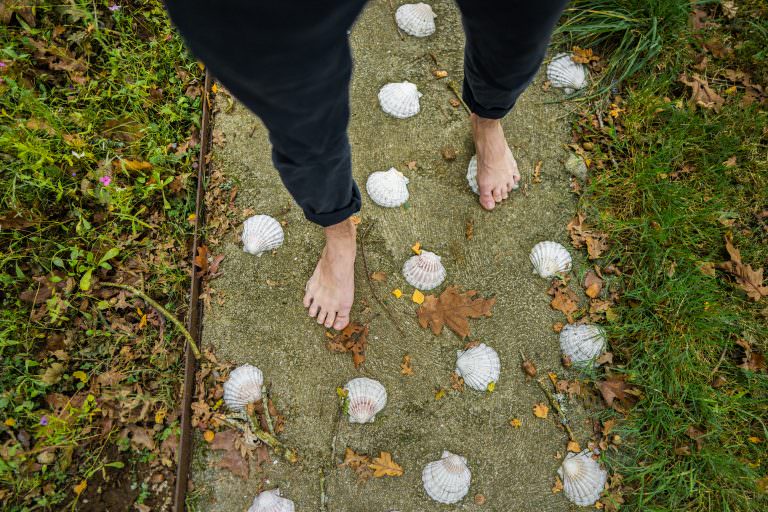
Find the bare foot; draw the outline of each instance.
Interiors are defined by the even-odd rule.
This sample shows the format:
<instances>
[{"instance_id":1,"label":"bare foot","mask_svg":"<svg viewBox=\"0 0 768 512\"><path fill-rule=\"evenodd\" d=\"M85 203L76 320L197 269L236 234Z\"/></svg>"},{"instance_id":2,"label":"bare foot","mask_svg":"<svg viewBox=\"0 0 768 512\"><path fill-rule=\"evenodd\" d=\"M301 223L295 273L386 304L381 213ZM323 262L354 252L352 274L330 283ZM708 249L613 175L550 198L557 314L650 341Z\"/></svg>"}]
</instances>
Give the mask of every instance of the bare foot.
<instances>
[{"instance_id":1,"label":"bare foot","mask_svg":"<svg viewBox=\"0 0 768 512\"><path fill-rule=\"evenodd\" d=\"M314 272L304 288L306 292L303 301L304 306L309 309L309 315L327 328L342 329L349 324L349 317L354 298L354 265L356 253L356 229L353 223L348 219L341 223L325 228L326 243Z\"/></svg>"},{"instance_id":2,"label":"bare foot","mask_svg":"<svg viewBox=\"0 0 768 512\"><path fill-rule=\"evenodd\" d=\"M492 210L496 204L508 198L509 192L519 187L520 174L515 160L504 136L500 120L482 118L472 113L471 118L473 132L477 155L477 180L479 188L481 205L488 210Z\"/></svg>"}]
</instances>

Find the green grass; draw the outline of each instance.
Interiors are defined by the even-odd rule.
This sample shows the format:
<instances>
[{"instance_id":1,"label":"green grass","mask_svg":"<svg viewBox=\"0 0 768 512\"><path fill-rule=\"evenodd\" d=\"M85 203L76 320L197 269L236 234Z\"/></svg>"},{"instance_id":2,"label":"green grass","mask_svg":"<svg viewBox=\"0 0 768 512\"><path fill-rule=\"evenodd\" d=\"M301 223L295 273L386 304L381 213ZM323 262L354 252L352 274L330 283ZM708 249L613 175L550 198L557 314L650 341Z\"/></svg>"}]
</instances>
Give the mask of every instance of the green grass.
<instances>
[{"instance_id":1,"label":"green grass","mask_svg":"<svg viewBox=\"0 0 768 512\"><path fill-rule=\"evenodd\" d=\"M0 29L0 139L0 264L0 507L4 510L58 510L78 504L72 488L83 480L97 486L105 463L117 468L136 459L115 453L131 444L119 440L120 429L128 424L151 429L157 443L179 430L174 418L180 375L182 339L140 301L127 296L128 307L121 307L113 291L99 286L98 281L137 278L139 287L182 318L186 310L189 271L186 243L192 228L187 216L194 210L193 195L187 193L197 154L195 145L176 153L199 124L202 100L184 94L200 80L200 70L174 35L159 0L120 2L118 11L109 10L110 1L66 3L43 2L36 7L36 26L18 15ZM118 420L103 432L104 418L114 413L116 405L94 381L109 369L126 375L118 387L128 394L123 399L149 406L143 418ZM68 414L59 414L45 400L59 395L71 400ZM38 293L51 288L51 297L33 306L23 293ZM120 164L120 160L149 162L152 167L135 171ZM42 373L61 363L60 377L46 383ZM41 463L37 455L46 449L56 455L54 462ZM155 423L155 414L165 408L170 419ZM152 462L158 455L144 450L139 456ZM139 325L144 312L149 318L146 326Z\"/></svg>"},{"instance_id":2,"label":"green grass","mask_svg":"<svg viewBox=\"0 0 768 512\"><path fill-rule=\"evenodd\" d=\"M735 343L742 338L764 355L768 350L767 299L751 302L723 271L709 276L700 270L702 262L719 263L727 260L724 237L730 232L744 262L756 268L768 266L768 222L762 215L768 206L768 118L765 107L740 105L740 92L728 97L723 91L729 83L713 85L728 101L719 113L688 104L690 90L677 82L677 76L691 64L688 43L692 41L686 25L674 25L666 33L659 58L667 67L641 66L626 85L618 123L599 129L585 118L574 125L581 140L596 144L590 156L598 163L579 205L613 241L611 252L604 258L623 269L617 320L608 326L615 362L611 369L642 390L642 396L615 430L624 440L621 451L605 453L608 466L623 476L623 510L662 511L758 511L768 509L768 496L756 483L768 474L768 379L765 370L754 372L740 367L745 351ZM617 24L598 49L614 63L637 62L633 48L622 44L628 40L643 40L642 31L631 35ZM714 60L709 76L726 66L760 74L753 54L743 59L738 52L729 62ZM648 18L648 5L631 7L631 3L602 1L605 10L622 10L632 18ZM692 427L704 432L700 451L686 431ZM722 29L715 35L729 41L744 36ZM578 13L565 24L572 29L589 15ZM725 378L722 386L712 386L714 377ZM759 34L768 26L763 20L761 29L749 33ZM735 155L736 166L724 164ZM588 32L591 22L578 29Z\"/></svg>"}]
</instances>

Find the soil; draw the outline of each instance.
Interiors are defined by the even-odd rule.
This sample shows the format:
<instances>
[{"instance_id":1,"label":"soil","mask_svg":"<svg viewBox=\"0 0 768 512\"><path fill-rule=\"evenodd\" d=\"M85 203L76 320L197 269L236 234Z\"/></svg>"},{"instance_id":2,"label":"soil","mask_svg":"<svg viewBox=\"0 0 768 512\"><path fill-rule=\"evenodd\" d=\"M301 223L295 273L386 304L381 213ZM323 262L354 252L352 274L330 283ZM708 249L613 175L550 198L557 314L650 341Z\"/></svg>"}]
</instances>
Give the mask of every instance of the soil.
<instances>
[{"instance_id":1,"label":"soil","mask_svg":"<svg viewBox=\"0 0 768 512\"><path fill-rule=\"evenodd\" d=\"M236 231L229 234L212 252L225 255L221 277L212 282L212 307L205 313L203 340L222 359L259 366L271 384L273 400L288 419L282 439L300 453L300 462L294 466L278 461L245 481L214 467L218 456L198 445L192 475L199 510L228 512L246 509L259 490L277 487L303 511L320 511L320 471L324 471L329 512L425 512L443 510L493 511L530 510L563 511L573 508L562 495L550 492L568 437L553 417L541 421L531 413L534 405L547 399L520 369L520 351L535 361L542 376L551 370L566 378L570 373L561 367L557 336L551 326L564 318L549 308L548 281L534 275L527 257L531 247L541 240L566 241L565 227L575 210L565 163L570 114L557 91L543 91L540 75L503 124L523 177L523 187L492 213L481 209L464 176L473 151L467 112L451 105L447 80L462 81L463 36L456 6L447 0L433 1L439 30L425 39L398 36L388 1L371 2L352 30L351 37L356 65L352 88L351 138L354 174L364 193L360 231L369 271L386 272L386 282L368 282L359 250L356 272L356 304L351 317L370 326L368 357L361 370L355 370L348 354L332 354L325 349L325 332L300 306L306 280L311 274L323 243L321 230L304 220L272 167L267 133L259 121L239 103L227 112L223 95L219 95L215 128L227 141L214 149L213 161L238 187L237 206L273 216L285 223L286 242L276 252L257 258L242 252ZM450 390L450 376L463 341L447 330L438 337L418 325L409 287L399 272L415 241L442 256L449 278L434 294L453 284L498 298L491 318L471 321L471 339L483 341L498 351L503 368L495 393ZM444 449L466 457L473 476L468 497L451 508L435 503L425 495L420 481L423 465L438 458ZM389 394L388 404L373 424L353 425L338 419L336 388L359 375L382 381ZM386 209L374 205L363 191L367 174L394 166L410 178L408 208ZM387 117L378 107L377 92L387 82L410 80L422 91L421 113L405 121ZM404 475L358 482L352 470L337 467L346 447L371 455L387 450L404 469ZM572 426L585 445L590 421L577 403L567 405ZM415 376L400 375L403 355L410 354ZM532 174L537 161L543 161L540 183L533 183ZM432 69L448 70L448 79L435 79ZM372 288L388 309L394 323L372 295ZM457 154L454 160L443 159L445 146ZM575 256L576 275L584 271L584 263ZM510 418L521 418L522 426L516 429L509 425ZM400 287L405 295L398 300L389 292ZM434 399L439 388L448 390L444 399ZM486 504L475 504L474 495L483 494ZM470 240L465 236L469 223L474 231Z\"/></svg>"}]
</instances>

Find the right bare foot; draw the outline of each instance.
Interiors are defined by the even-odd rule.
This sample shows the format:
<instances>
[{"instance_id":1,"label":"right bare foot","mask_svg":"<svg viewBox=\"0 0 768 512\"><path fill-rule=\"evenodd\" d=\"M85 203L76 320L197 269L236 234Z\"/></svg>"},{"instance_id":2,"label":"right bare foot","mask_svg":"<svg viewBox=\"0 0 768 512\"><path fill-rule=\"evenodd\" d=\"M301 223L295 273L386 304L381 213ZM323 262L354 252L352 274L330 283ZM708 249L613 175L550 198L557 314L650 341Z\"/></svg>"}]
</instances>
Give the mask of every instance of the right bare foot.
<instances>
[{"instance_id":1,"label":"right bare foot","mask_svg":"<svg viewBox=\"0 0 768 512\"><path fill-rule=\"evenodd\" d=\"M328 328L340 330L349 325L350 313L354 298L354 265L356 253L356 227L348 218L341 223L325 228L326 243L313 274L307 283L305 295L303 301L305 307L309 309L309 315Z\"/></svg>"},{"instance_id":2,"label":"right bare foot","mask_svg":"<svg viewBox=\"0 0 768 512\"><path fill-rule=\"evenodd\" d=\"M484 119L472 113L471 120L477 156L477 180L481 205L488 210L492 210L497 204L508 198L509 193L519 187L520 175L516 162L506 141L500 120L496 119Z\"/></svg>"}]
</instances>

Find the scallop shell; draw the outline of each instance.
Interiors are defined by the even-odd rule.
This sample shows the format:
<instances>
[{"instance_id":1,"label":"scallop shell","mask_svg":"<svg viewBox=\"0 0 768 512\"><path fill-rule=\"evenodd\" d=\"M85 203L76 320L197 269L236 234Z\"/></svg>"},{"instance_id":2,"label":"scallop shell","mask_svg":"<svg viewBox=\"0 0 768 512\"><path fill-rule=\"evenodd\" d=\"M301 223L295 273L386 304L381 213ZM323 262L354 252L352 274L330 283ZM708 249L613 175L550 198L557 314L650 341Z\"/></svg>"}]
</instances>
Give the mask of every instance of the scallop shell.
<instances>
[{"instance_id":1,"label":"scallop shell","mask_svg":"<svg viewBox=\"0 0 768 512\"><path fill-rule=\"evenodd\" d=\"M395 15L396 21L399 28L410 35L418 37L423 37L428 36L434 33L436 29L435 22L436 15L429 4L423 3L417 3L415 4L404 4L397 9Z\"/></svg>"},{"instance_id":2,"label":"scallop shell","mask_svg":"<svg viewBox=\"0 0 768 512\"><path fill-rule=\"evenodd\" d=\"M567 273L571 270L572 264L572 260L571 256L565 247L558 243L550 241L544 241L535 245L531 251L530 256L530 260L534 267L536 273L545 278L549 278L559 274Z\"/></svg>"},{"instance_id":3,"label":"scallop shell","mask_svg":"<svg viewBox=\"0 0 768 512\"><path fill-rule=\"evenodd\" d=\"M274 489L267 491L263 491L254 499L253 503L247 512L294 512L294 502L286 498L281 497L279 489Z\"/></svg>"},{"instance_id":4,"label":"scallop shell","mask_svg":"<svg viewBox=\"0 0 768 512\"><path fill-rule=\"evenodd\" d=\"M500 373L500 361L497 352L483 343L467 350L461 350L457 351L456 373L462 377L467 385L473 389L481 391L487 390L490 383L498 381Z\"/></svg>"},{"instance_id":5,"label":"scallop shell","mask_svg":"<svg viewBox=\"0 0 768 512\"><path fill-rule=\"evenodd\" d=\"M226 404L229 408L237 411L241 411L250 403L255 402L260 400L262 395L261 389L263 382L263 374L258 368L248 364L244 364L231 372L229 378L223 385L224 393L223 398Z\"/></svg>"},{"instance_id":6,"label":"scallop shell","mask_svg":"<svg viewBox=\"0 0 768 512\"><path fill-rule=\"evenodd\" d=\"M411 257L404 263L402 272L407 282L412 286L420 290L430 290L439 286L444 280L446 276L446 271L441 262L441 257L429 251L422 250L420 254Z\"/></svg>"},{"instance_id":7,"label":"scallop shell","mask_svg":"<svg viewBox=\"0 0 768 512\"><path fill-rule=\"evenodd\" d=\"M368 178L366 185L366 189L368 194L375 203L384 207L397 207L405 203L409 197L409 192L407 186L409 179L393 167L386 171L373 172Z\"/></svg>"},{"instance_id":8,"label":"scallop shell","mask_svg":"<svg viewBox=\"0 0 768 512\"><path fill-rule=\"evenodd\" d=\"M596 325L590 324L568 324L561 330L559 339L561 350L575 364L583 364L591 362L602 353L606 345L606 339L605 334L602 328Z\"/></svg>"},{"instance_id":9,"label":"scallop shell","mask_svg":"<svg viewBox=\"0 0 768 512\"><path fill-rule=\"evenodd\" d=\"M479 195L479 189L477 181L477 157L475 154L471 159L468 165L467 173L466 178L470 188L474 193Z\"/></svg>"},{"instance_id":10,"label":"scallop shell","mask_svg":"<svg viewBox=\"0 0 768 512\"><path fill-rule=\"evenodd\" d=\"M379 382L368 378L363 377L350 380L344 387L348 392L347 396L349 421L352 423L370 423L374 421L376 414L382 410L386 404L387 398L387 392L383 385Z\"/></svg>"},{"instance_id":11,"label":"scallop shell","mask_svg":"<svg viewBox=\"0 0 768 512\"><path fill-rule=\"evenodd\" d=\"M425 491L434 500L446 504L451 504L460 501L467 493L470 486L471 474L464 457L444 451L440 460L429 463L423 468L422 479Z\"/></svg>"},{"instance_id":12,"label":"scallop shell","mask_svg":"<svg viewBox=\"0 0 768 512\"><path fill-rule=\"evenodd\" d=\"M564 53L560 53L554 57L547 67L547 78L553 87L562 88L568 94L583 88L587 85L587 76L586 67L582 64L573 61L570 54Z\"/></svg>"},{"instance_id":13,"label":"scallop shell","mask_svg":"<svg viewBox=\"0 0 768 512\"><path fill-rule=\"evenodd\" d=\"M275 219L266 215L256 215L247 219L244 223L244 227L241 239L243 243L243 248L245 252L259 256L263 253L277 248L281 246L284 240L284 232L279 222Z\"/></svg>"},{"instance_id":14,"label":"scallop shell","mask_svg":"<svg viewBox=\"0 0 768 512\"><path fill-rule=\"evenodd\" d=\"M591 506L598 500L607 480L607 472L592 458L589 450L585 450L580 453L568 453L559 469L558 473L562 480L564 493L571 502L581 506Z\"/></svg>"},{"instance_id":15,"label":"scallop shell","mask_svg":"<svg viewBox=\"0 0 768 512\"><path fill-rule=\"evenodd\" d=\"M417 89L416 85L406 81L398 83L390 83L383 86L378 93L378 97L382 110L393 117L402 119L414 116L420 111L419 99L422 95Z\"/></svg>"}]
</instances>

